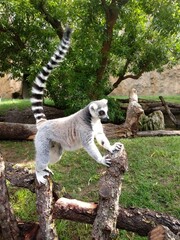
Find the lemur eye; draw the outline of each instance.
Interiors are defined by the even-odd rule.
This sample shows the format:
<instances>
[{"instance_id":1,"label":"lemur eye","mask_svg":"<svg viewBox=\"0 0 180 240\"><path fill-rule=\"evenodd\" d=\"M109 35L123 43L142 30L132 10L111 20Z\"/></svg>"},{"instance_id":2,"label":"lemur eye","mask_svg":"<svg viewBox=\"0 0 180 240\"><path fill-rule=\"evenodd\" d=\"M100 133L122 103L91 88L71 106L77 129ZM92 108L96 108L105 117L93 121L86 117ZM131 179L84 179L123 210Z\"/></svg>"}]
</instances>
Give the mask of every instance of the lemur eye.
<instances>
[{"instance_id":1,"label":"lemur eye","mask_svg":"<svg viewBox=\"0 0 180 240\"><path fill-rule=\"evenodd\" d=\"M101 110L99 112L99 116L101 116L105 115L105 111Z\"/></svg>"}]
</instances>

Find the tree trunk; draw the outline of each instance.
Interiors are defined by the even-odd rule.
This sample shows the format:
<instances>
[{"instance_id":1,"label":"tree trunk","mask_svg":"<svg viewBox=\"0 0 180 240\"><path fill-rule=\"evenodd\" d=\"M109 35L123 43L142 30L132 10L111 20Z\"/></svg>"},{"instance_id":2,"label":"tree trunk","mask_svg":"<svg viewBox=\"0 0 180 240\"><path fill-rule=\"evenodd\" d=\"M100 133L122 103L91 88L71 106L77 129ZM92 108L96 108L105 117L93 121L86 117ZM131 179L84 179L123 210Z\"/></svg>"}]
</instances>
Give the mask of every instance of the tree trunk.
<instances>
[{"instance_id":1,"label":"tree trunk","mask_svg":"<svg viewBox=\"0 0 180 240\"><path fill-rule=\"evenodd\" d=\"M101 84L108 62L109 55L111 47L113 36L113 31L114 25L115 25L119 15L120 11L120 9L129 1L127 0L120 1L114 0L113 0L109 3L108 4L105 0L101 0L102 9L104 10L105 18L106 24L105 22L104 33L104 38L100 52L100 60L99 67L96 72L96 78L94 92L90 98L97 99L98 93L96 90L96 89L101 88Z\"/></svg>"},{"instance_id":2,"label":"tree trunk","mask_svg":"<svg viewBox=\"0 0 180 240\"><path fill-rule=\"evenodd\" d=\"M93 224L93 230L92 235L94 240L108 240L112 239L112 237L116 236L118 232L116 227L117 219L119 211L119 197L121 192L122 178L124 174L128 167L127 160L127 155L123 146L122 150L110 156L112 162L111 166L107 169L106 173L102 176L99 182L99 201L97 213L95 220Z\"/></svg>"},{"instance_id":3,"label":"tree trunk","mask_svg":"<svg viewBox=\"0 0 180 240\"><path fill-rule=\"evenodd\" d=\"M19 240L20 238L20 233L17 222L10 205L9 200L9 196L6 184L5 171L5 165L2 156L0 152L0 187L1 191L0 196L0 227L2 234L3 239L14 240Z\"/></svg>"}]
</instances>

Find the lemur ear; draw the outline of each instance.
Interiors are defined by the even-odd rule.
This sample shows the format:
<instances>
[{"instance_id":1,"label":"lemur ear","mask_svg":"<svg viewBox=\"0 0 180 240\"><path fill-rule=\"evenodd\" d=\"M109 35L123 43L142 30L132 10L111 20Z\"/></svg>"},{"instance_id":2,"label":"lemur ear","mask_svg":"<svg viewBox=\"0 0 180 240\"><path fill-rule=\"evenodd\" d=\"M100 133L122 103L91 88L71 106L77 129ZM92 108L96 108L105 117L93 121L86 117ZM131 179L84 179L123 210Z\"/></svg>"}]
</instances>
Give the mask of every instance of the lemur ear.
<instances>
[{"instance_id":1,"label":"lemur ear","mask_svg":"<svg viewBox=\"0 0 180 240\"><path fill-rule=\"evenodd\" d=\"M100 100L105 104L109 103L108 102L108 101L109 100L105 99Z\"/></svg>"},{"instance_id":2,"label":"lemur ear","mask_svg":"<svg viewBox=\"0 0 180 240\"><path fill-rule=\"evenodd\" d=\"M96 103L91 103L90 105L90 109L94 111L98 109L98 107Z\"/></svg>"}]
</instances>

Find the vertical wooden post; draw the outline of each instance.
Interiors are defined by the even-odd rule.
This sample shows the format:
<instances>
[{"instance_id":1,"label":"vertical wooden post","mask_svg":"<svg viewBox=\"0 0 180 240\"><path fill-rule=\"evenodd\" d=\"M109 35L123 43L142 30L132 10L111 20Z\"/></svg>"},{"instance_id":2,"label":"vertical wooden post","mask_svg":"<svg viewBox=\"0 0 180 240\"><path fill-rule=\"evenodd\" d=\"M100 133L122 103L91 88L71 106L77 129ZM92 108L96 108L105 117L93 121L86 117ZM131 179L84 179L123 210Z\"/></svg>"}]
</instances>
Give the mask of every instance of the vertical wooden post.
<instances>
[{"instance_id":1,"label":"vertical wooden post","mask_svg":"<svg viewBox=\"0 0 180 240\"><path fill-rule=\"evenodd\" d=\"M40 184L36 183L36 187L37 205L37 209L39 217L39 223L40 227L41 237L43 240L58 240L58 238L55 226L55 218L54 220L52 214L53 208L53 204L54 202L52 190L53 186L52 181L50 177L48 177L47 180L47 184Z\"/></svg>"},{"instance_id":2,"label":"vertical wooden post","mask_svg":"<svg viewBox=\"0 0 180 240\"><path fill-rule=\"evenodd\" d=\"M14 240L19 240L20 238L20 234L17 222L10 205L9 201L9 197L8 190L6 185L5 172L5 164L3 160L2 154L0 152L0 187L1 191L0 196L0 226L2 233L2 235L3 239Z\"/></svg>"},{"instance_id":3,"label":"vertical wooden post","mask_svg":"<svg viewBox=\"0 0 180 240\"><path fill-rule=\"evenodd\" d=\"M114 153L114 154L110 155L112 162L111 166L110 166L100 180L99 185L99 202L98 206L97 215L94 222L92 236L94 240L109 240L114 238L118 233L118 231L116 227L117 218L119 213L119 197L121 192L122 178L122 177L124 173L127 169L128 168L127 163L127 155L124 148L120 151Z\"/></svg>"}]
</instances>

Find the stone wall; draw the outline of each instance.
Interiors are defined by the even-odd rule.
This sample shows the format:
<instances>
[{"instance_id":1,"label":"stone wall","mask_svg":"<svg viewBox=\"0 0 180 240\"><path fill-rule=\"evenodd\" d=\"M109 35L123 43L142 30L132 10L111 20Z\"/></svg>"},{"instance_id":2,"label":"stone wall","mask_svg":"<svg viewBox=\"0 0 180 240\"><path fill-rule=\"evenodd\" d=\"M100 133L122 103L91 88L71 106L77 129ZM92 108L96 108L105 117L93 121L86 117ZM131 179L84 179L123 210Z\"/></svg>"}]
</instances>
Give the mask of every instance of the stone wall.
<instances>
[{"instance_id":1,"label":"stone wall","mask_svg":"<svg viewBox=\"0 0 180 240\"><path fill-rule=\"evenodd\" d=\"M174 68L165 70L164 72L160 73L154 71L146 73L143 74L139 79L135 80L130 78L125 80L120 84L118 88L117 88L113 91L112 95L128 95L130 89L135 88L137 89L138 93L139 96L154 95L158 95L156 96L163 95L176 95L180 94L180 65L179 65L175 67ZM114 82L114 78L111 78L111 81Z\"/></svg>"},{"instance_id":2,"label":"stone wall","mask_svg":"<svg viewBox=\"0 0 180 240\"><path fill-rule=\"evenodd\" d=\"M0 98L12 98L12 94L16 92L20 92L21 90L21 81L16 80L12 79L12 75L10 74L6 74L2 77L0 77Z\"/></svg>"},{"instance_id":3,"label":"stone wall","mask_svg":"<svg viewBox=\"0 0 180 240\"><path fill-rule=\"evenodd\" d=\"M143 74L142 77L137 80L131 79L130 78L123 81L111 94L114 95L123 95L127 96L131 88L136 88L139 96L154 95L175 95L180 94L180 65L179 65L175 67L174 68L165 70L164 72L160 73L154 71L146 73ZM0 98L12 98L12 93L21 91L21 81L19 81L12 79L11 74L6 74L5 76L0 78ZM114 80L115 79L111 78L110 79L110 80L113 84Z\"/></svg>"}]
</instances>

